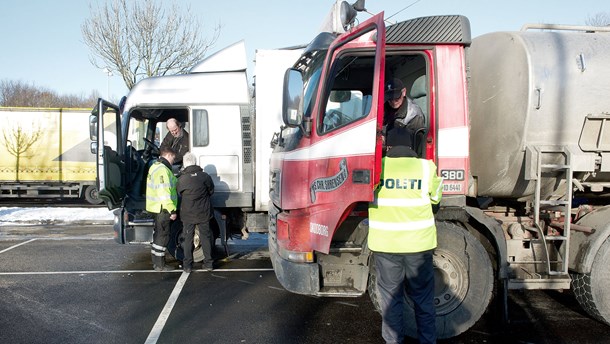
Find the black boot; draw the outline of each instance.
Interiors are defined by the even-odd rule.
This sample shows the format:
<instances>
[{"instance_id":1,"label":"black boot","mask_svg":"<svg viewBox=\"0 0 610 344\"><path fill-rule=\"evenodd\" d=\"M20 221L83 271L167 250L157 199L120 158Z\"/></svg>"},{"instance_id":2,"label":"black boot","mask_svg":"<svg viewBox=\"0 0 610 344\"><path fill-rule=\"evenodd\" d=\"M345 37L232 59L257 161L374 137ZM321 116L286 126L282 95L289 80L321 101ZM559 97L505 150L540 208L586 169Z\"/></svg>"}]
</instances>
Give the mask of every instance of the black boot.
<instances>
[{"instance_id":1,"label":"black boot","mask_svg":"<svg viewBox=\"0 0 610 344\"><path fill-rule=\"evenodd\" d=\"M169 271L173 270L173 267L165 265L165 260L164 256L160 256L152 255L153 265L154 270L157 271Z\"/></svg>"},{"instance_id":2,"label":"black boot","mask_svg":"<svg viewBox=\"0 0 610 344\"><path fill-rule=\"evenodd\" d=\"M151 258L153 266L153 269L156 270L156 266L159 264L158 259L158 257L153 254L151 254Z\"/></svg>"}]
</instances>

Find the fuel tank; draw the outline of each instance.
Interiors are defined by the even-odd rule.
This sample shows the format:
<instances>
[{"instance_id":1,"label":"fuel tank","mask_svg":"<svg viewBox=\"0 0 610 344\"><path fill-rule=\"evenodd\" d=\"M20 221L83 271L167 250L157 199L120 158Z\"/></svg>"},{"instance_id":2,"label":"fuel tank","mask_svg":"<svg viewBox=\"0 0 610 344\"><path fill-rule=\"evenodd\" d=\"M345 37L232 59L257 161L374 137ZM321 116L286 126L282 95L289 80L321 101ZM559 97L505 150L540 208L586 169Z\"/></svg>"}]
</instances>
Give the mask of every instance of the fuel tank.
<instances>
[{"instance_id":1,"label":"fuel tank","mask_svg":"<svg viewBox=\"0 0 610 344\"><path fill-rule=\"evenodd\" d=\"M610 33L578 31L520 31L516 32L497 32L478 36L467 50L470 134L471 195L519 199L530 198L535 189L535 182L528 177L531 164L527 165L526 148L542 146L571 147L576 172L597 168L595 163L610 149L610 131L600 124L598 130L589 130L596 119L610 114ZM610 173L597 173L595 177L597 182L610 182ZM555 186L546 189L547 194L556 190ZM585 176L584 172L574 176ZM604 130L609 134L604 137Z\"/></svg>"}]
</instances>

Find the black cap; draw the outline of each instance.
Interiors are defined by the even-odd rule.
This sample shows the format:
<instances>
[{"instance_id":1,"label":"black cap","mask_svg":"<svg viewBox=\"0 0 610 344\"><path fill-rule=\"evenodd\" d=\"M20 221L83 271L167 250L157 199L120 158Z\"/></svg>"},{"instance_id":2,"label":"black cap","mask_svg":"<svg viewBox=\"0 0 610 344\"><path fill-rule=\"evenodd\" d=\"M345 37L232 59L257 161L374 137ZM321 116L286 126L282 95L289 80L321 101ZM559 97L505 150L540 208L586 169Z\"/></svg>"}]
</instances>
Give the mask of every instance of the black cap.
<instances>
[{"instance_id":1,"label":"black cap","mask_svg":"<svg viewBox=\"0 0 610 344\"><path fill-rule=\"evenodd\" d=\"M385 94L385 99L386 101L400 98L402 94L402 90L404 86L401 80L397 78L392 78L386 81Z\"/></svg>"}]
</instances>

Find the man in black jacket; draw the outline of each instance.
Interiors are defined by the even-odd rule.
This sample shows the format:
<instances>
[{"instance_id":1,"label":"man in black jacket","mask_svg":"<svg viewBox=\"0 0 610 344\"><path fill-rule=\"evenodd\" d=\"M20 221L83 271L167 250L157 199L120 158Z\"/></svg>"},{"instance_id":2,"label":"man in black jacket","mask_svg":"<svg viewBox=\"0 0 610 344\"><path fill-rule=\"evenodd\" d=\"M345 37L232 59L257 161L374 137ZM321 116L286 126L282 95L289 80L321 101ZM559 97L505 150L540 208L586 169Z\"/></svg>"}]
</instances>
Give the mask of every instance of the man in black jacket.
<instances>
[{"instance_id":1,"label":"man in black jacket","mask_svg":"<svg viewBox=\"0 0 610 344\"><path fill-rule=\"evenodd\" d=\"M180 215L183 225L183 235L184 239L183 246L184 253L183 268L184 272L191 272L193 261L193 243L195 226L199 231L199 237L204 256L203 267L204 271L211 271L213 268L213 262L211 256L213 236L209 223L212 216L212 210L210 200L211 195L214 193L214 184L210 176L197 165L197 160L195 155L189 152L184 155L183 160L184 169L179 177L177 185L177 192L181 196Z\"/></svg>"},{"instance_id":2,"label":"man in black jacket","mask_svg":"<svg viewBox=\"0 0 610 344\"><path fill-rule=\"evenodd\" d=\"M166 123L168 131L160 146L160 149L167 148L172 148L175 152L175 158L173 164L180 165L183 163L183 155L189 151L189 133L183 128L181 123L174 118L170 118Z\"/></svg>"},{"instance_id":3,"label":"man in black jacket","mask_svg":"<svg viewBox=\"0 0 610 344\"><path fill-rule=\"evenodd\" d=\"M425 117L423 111L418 105L414 103L412 99L407 96L407 90L400 79L396 78L391 78L386 82L385 95L386 102L384 106L384 126L388 131L395 127L406 127L413 132L425 127Z\"/></svg>"}]
</instances>

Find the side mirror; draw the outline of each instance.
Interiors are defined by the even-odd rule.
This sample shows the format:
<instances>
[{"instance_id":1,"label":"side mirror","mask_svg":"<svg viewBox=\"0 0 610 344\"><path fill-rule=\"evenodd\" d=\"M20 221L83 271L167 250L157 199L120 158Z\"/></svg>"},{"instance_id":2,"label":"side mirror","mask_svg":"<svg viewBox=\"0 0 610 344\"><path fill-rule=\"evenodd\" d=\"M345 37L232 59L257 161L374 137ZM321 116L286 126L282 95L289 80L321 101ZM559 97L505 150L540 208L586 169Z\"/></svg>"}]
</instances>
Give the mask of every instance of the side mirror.
<instances>
[{"instance_id":1,"label":"side mirror","mask_svg":"<svg viewBox=\"0 0 610 344\"><path fill-rule=\"evenodd\" d=\"M303 122L303 78L301 72L295 69L288 69L285 74L284 79L283 101L282 106L282 117L284 124L290 127L297 127Z\"/></svg>"},{"instance_id":2,"label":"side mirror","mask_svg":"<svg viewBox=\"0 0 610 344\"><path fill-rule=\"evenodd\" d=\"M90 143L90 152L93 154L97 155L98 151L98 145L97 141L94 141Z\"/></svg>"},{"instance_id":3,"label":"side mirror","mask_svg":"<svg viewBox=\"0 0 610 344\"><path fill-rule=\"evenodd\" d=\"M98 134L98 122L97 107L92 111L96 113L91 114L89 118L89 127L90 137L91 141L97 142L98 138L97 136Z\"/></svg>"}]
</instances>

